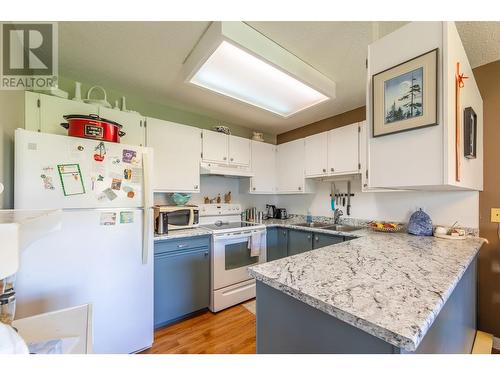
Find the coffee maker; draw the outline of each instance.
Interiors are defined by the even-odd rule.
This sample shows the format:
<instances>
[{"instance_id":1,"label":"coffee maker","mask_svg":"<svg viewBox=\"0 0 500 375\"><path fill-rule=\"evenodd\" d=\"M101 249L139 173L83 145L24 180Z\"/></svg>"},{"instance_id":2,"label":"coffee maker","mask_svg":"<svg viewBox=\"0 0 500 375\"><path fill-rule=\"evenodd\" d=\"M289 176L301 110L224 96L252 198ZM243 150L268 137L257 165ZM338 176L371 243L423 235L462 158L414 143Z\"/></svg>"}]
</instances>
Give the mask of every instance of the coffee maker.
<instances>
[{"instance_id":1,"label":"coffee maker","mask_svg":"<svg viewBox=\"0 0 500 375\"><path fill-rule=\"evenodd\" d=\"M275 218L276 212L276 207L277 206L273 205L266 204L266 219L271 219Z\"/></svg>"}]
</instances>

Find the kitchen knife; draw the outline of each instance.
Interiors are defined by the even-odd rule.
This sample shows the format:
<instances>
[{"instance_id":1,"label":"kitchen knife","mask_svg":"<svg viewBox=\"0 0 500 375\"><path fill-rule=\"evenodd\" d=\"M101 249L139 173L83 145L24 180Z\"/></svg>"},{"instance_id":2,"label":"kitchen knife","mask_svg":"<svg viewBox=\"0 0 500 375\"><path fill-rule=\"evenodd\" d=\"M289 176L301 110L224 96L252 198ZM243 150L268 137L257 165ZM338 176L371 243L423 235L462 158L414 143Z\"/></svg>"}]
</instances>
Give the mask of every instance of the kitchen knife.
<instances>
[{"instance_id":1,"label":"kitchen knife","mask_svg":"<svg viewBox=\"0 0 500 375\"><path fill-rule=\"evenodd\" d=\"M350 202L351 190L351 181L348 181L347 184L347 205L346 210L347 216L350 216L350 210L351 206Z\"/></svg>"}]
</instances>

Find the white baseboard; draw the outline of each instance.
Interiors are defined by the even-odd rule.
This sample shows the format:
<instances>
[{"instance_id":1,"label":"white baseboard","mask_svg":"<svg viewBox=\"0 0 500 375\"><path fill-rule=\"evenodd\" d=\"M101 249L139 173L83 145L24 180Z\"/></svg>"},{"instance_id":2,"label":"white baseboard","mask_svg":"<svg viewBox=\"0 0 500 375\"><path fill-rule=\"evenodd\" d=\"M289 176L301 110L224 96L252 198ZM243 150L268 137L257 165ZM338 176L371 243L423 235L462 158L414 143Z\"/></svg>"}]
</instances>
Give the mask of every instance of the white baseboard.
<instances>
[{"instance_id":1,"label":"white baseboard","mask_svg":"<svg viewBox=\"0 0 500 375\"><path fill-rule=\"evenodd\" d=\"M497 349L495 350L500 350L500 338L494 337L493 340L493 348Z\"/></svg>"}]
</instances>

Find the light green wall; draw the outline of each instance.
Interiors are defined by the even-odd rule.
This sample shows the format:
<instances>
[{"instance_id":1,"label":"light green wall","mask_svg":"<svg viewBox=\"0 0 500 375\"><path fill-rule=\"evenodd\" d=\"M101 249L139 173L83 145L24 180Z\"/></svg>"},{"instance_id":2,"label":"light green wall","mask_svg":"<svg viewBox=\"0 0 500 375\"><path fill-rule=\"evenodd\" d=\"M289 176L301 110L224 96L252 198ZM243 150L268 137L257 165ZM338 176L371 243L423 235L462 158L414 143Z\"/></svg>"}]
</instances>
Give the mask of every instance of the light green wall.
<instances>
[{"instance_id":1,"label":"light green wall","mask_svg":"<svg viewBox=\"0 0 500 375\"><path fill-rule=\"evenodd\" d=\"M228 123L202 115L196 113L178 109L173 107L145 100L131 93L120 92L112 88L104 86L107 94L107 100L114 106L116 100L118 100L121 107L121 97L125 95L126 101L127 109L138 111L141 115L170 121L206 129L210 129L219 124L229 126L233 135L249 138L252 136L252 130L238 125ZM69 93L71 99L74 95L76 81L67 77L59 76L58 80L59 88ZM82 97L86 97L89 88L98 83L93 84L82 82ZM265 142L276 144L276 136L268 134L264 134ZM103 95L99 92L92 93L97 97Z\"/></svg>"}]
</instances>

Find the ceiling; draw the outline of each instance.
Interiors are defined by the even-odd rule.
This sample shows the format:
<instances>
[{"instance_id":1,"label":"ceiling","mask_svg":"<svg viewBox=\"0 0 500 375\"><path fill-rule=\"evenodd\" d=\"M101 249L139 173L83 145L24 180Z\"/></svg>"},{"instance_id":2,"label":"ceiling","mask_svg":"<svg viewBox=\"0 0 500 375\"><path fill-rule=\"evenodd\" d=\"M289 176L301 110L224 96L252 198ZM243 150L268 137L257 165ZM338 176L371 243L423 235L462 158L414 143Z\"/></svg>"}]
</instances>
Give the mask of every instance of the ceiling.
<instances>
[{"instance_id":1,"label":"ceiling","mask_svg":"<svg viewBox=\"0 0 500 375\"><path fill-rule=\"evenodd\" d=\"M89 83L96 83L161 104L172 106L271 134L277 134L365 105L365 62L367 47L370 43L402 26L405 22L295 22L247 22L253 27L291 52L337 83L337 97L334 101L324 103L286 119L256 108L184 83L184 78L181 73L183 61L209 25L208 22L59 22L59 70L61 75ZM460 22L456 24L473 67L500 59L500 22Z\"/></svg>"}]
</instances>

